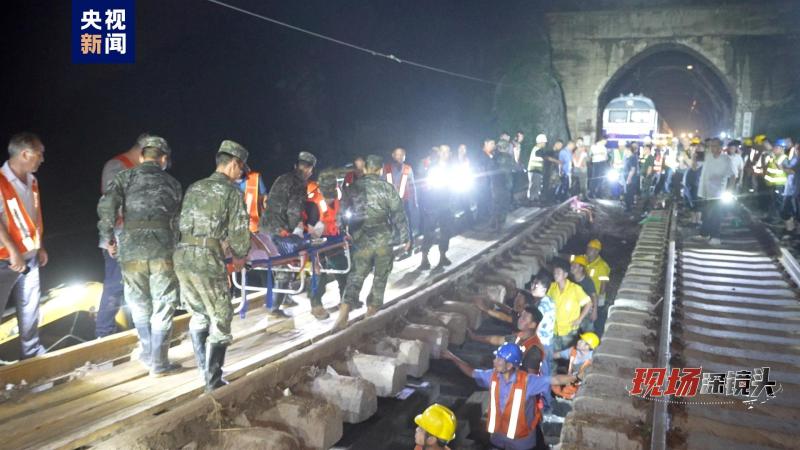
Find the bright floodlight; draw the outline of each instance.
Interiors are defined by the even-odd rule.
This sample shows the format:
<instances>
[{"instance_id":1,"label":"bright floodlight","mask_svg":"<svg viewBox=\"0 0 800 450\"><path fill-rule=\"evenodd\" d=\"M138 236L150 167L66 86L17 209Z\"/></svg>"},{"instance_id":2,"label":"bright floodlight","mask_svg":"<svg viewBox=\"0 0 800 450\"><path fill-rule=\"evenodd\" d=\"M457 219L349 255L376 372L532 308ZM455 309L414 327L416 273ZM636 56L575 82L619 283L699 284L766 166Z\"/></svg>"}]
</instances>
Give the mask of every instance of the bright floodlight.
<instances>
[{"instance_id":1,"label":"bright floodlight","mask_svg":"<svg viewBox=\"0 0 800 450\"><path fill-rule=\"evenodd\" d=\"M607 181L611 182L615 182L619 180L619 171L615 169L612 169L607 172L606 177Z\"/></svg>"},{"instance_id":2,"label":"bright floodlight","mask_svg":"<svg viewBox=\"0 0 800 450\"><path fill-rule=\"evenodd\" d=\"M440 165L435 165L430 171L427 178L427 182L430 187L435 188L441 188L447 184L447 174L444 168Z\"/></svg>"},{"instance_id":3,"label":"bright floodlight","mask_svg":"<svg viewBox=\"0 0 800 450\"><path fill-rule=\"evenodd\" d=\"M466 192L472 190L474 179L474 175L470 167L464 164L462 164L455 167L452 187L455 192Z\"/></svg>"},{"instance_id":4,"label":"bright floodlight","mask_svg":"<svg viewBox=\"0 0 800 450\"><path fill-rule=\"evenodd\" d=\"M728 204L734 202L736 199L735 195L729 191L726 191L722 193L721 197L721 201L724 203Z\"/></svg>"},{"instance_id":5,"label":"bright floodlight","mask_svg":"<svg viewBox=\"0 0 800 450\"><path fill-rule=\"evenodd\" d=\"M719 139L726 139L727 135L727 133L723 132L721 132L719 137L721 138Z\"/></svg>"}]
</instances>

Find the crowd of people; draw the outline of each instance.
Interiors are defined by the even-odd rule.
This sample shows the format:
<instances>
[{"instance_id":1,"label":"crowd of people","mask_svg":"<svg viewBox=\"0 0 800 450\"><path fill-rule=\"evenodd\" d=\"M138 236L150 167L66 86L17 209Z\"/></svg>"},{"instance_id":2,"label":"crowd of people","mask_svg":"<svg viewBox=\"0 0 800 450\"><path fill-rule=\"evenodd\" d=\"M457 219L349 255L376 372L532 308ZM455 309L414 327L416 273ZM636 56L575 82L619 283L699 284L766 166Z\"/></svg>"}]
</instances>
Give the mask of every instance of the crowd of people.
<instances>
[{"instance_id":1,"label":"crowd of people","mask_svg":"<svg viewBox=\"0 0 800 450\"><path fill-rule=\"evenodd\" d=\"M469 339L496 347L492 369L476 369L450 351L443 351L443 358L450 360L466 375L474 379L478 386L490 391L490 407L486 421L491 443L495 448L520 449L546 448L541 427L543 415L552 409L553 395L570 401L575 397L586 370L591 364L593 351L600 343L600 337L595 332L595 323L604 308L606 289L610 274L610 267L600 255L602 243L594 238L587 244L585 254L573 256L571 262L557 260L553 265L552 273L542 270L522 289L510 290L510 304L489 300L486 296L478 295L472 299L484 313L504 323L509 332L503 335L480 335L468 330Z\"/></svg>"}]
</instances>

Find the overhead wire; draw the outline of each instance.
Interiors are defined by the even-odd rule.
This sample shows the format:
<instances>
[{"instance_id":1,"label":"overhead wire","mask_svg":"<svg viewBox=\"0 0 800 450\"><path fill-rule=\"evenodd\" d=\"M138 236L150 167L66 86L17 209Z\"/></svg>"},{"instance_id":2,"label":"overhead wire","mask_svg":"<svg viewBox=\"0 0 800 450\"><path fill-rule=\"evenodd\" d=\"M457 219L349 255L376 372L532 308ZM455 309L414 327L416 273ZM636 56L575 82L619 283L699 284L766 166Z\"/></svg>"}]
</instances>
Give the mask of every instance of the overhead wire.
<instances>
[{"instance_id":1,"label":"overhead wire","mask_svg":"<svg viewBox=\"0 0 800 450\"><path fill-rule=\"evenodd\" d=\"M507 87L508 85L436 67L410 60L400 58L394 55L381 52L344 41L303 28L265 16L219 0L205 0L209 2L268 22L277 25L299 32L362 52L366 53L372 56L384 58L397 63L405 64L422 69L490 85Z\"/></svg>"}]
</instances>

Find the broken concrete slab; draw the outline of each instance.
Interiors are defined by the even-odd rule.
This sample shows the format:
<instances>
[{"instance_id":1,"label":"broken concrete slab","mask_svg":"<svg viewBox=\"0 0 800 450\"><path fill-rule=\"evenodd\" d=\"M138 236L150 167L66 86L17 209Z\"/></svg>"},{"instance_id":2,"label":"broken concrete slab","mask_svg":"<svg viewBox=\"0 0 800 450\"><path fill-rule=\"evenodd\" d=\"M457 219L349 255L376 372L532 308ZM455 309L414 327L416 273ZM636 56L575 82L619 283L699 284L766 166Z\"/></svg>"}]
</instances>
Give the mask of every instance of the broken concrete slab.
<instances>
[{"instance_id":1,"label":"broken concrete slab","mask_svg":"<svg viewBox=\"0 0 800 450\"><path fill-rule=\"evenodd\" d=\"M343 415L344 423L360 423L372 416L377 410L377 395L375 385L365 379L325 372L310 381L294 387L295 392L318 397L339 408Z\"/></svg>"},{"instance_id":2,"label":"broken concrete slab","mask_svg":"<svg viewBox=\"0 0 800 450\"><path fill-rule=\"evenodd\" d=\"M415 324L409 324L400 331L397 336L402 339L415 340L419 340L430 346L432 357L438 359L442 350L447 348L449 344L449 332L447 328L439 326L434 326Z\"/></svg>"},{"instance_id":3,"label":"broken concrete slab","mask_svg":"<svg viewBox=\"0 0 800 450\"><path fill-rule=\"evenodd\" d=\"M395 358L399 362L405 365L407 375L417 377L421 377L428 371L430 362L430 346L422 341L416 340L410 340L388 337L384 337L376 341L369 341L361 348L367 353Z\"/></svg>"},{"instance_id":4,"label":"broken concrete slab","mask_svg":"<svg viewBox=\"0 0 800 450\"><path fill-rule=\"evenodd\" d=\"M445 326L449 332L448 338L449 344L456 345L462 345L466 339L467 317L459 313L435 311L434 314Z\"/></svg>"},{"instance_id":5,"label":"broken concrete slab","mask_svg":"<svg viewBox=\"0 0 800 450\"><path fill-rule=\"evenodd\" d=\"M239 428L231 430L222 430L219 434L220 437L218 447L225 450L299 450L302 448L297 438L288 432L269 428L257 427Z\"/></svg>"},{"instance_id":6,"label":"broken concrete slab","mask_svg":"<svg viewBox=\"0 0 800 450\"><path fill-rule=\"evenodd\" d=\"M279 399L273 407L257 415L252 421L256 424L276 424L300 439L304 446L315 449L327 449L333 446L343 435L342 414L338 407L318 398L294 395L290 395Z\"/></svg>"},{"instance_id":7,"label":"broken concrete slab","mask_svg":"<svg viewBox=\"0 0 800 450\"><path fill-rule=\"evenodd\" d=\"M571 412L567 417L561 430L561 450L571 449L602 448L621 450L640 450L644 448L641 442L630 438L629 434L633 426L622 423L624 419L617 419L606 416L600 416L575 412Z\"/></svg>"},{"instance_id":8,"label":"broken concrete slab","mask_svg":"<svg viewBox=\"0 0 800 450\"><path fill-rule=\"evenodd\" d=\"M346 361L334 363L334 367L339 373L344 372L352 376L364 379L375 385L376 393L379 397L389 397L394 395L402 389L406 382L406 366L392 357L376 355L372 355L364 353L355 353L349 357Z\"/></svg>"},{"instance_id":9,"label":"broken concrete slab","mask_svg":"<svg viewBox=\"0 0 800 450\"><path fill-rule=\"evenodd\" d=\"M482 323L482 314L480 310L475 304L457 301L448 300L437 306L437 310L447 312L454 312L462 314L467 318L469 328L476 329L480 327Z\"/></svg>"}]
</instances>

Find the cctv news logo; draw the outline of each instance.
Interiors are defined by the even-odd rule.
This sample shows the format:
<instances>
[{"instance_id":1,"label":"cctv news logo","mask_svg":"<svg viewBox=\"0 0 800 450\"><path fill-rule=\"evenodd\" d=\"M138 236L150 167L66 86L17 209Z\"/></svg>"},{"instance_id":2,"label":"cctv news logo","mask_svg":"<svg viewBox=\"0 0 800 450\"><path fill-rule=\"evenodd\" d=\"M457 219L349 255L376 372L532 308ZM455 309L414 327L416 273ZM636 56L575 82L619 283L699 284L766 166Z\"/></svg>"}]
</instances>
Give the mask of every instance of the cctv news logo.
<instances>
[{"instance_id":1,"label":"cctv news logo","mask_svg":"<svg viewBox=\"0 0 800 450\"><path fill-rule=\"evenodd\" d=\"M134 0L72 0L72 31L71 42L73 63L84 64L133 63L135 54L135 19Z\"/></svg>"},{"instance_id":2,"label":"cctv news logo","mask_svg":"<svg viewBox=\"0 0 800 450\"><path fill-rule=\"evenodd\" d=\"M770 367L762 367L751 370L730 371L714 373L710 372L703 372L701 368L672 368L668 376L666 368L636 368L632 382L632 387L628 391L630 395L654 400L660 397L672 397L676 400L663 400L672 403L719 404L729 404L734 403L733 398L740 398L750 410L755 403L764 403L776 397L776 393L782 391L782 386L770 379ZM731 397L730 401L716 397L713 401L686 401L686 399L695 398L698 394Z\"/></svg>"}]
</instances>

